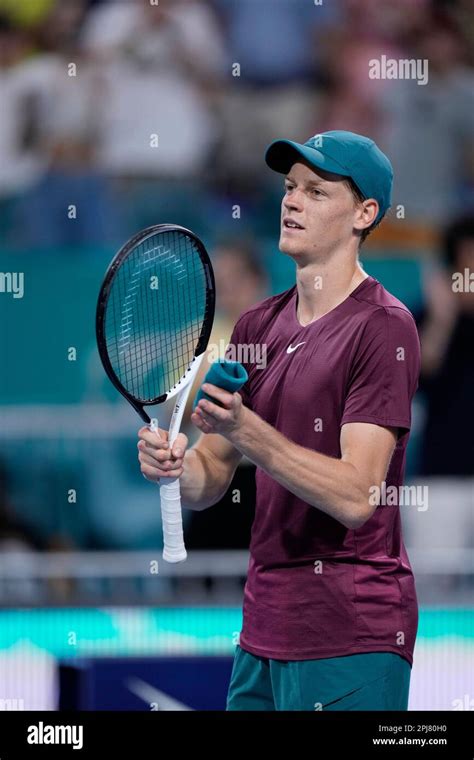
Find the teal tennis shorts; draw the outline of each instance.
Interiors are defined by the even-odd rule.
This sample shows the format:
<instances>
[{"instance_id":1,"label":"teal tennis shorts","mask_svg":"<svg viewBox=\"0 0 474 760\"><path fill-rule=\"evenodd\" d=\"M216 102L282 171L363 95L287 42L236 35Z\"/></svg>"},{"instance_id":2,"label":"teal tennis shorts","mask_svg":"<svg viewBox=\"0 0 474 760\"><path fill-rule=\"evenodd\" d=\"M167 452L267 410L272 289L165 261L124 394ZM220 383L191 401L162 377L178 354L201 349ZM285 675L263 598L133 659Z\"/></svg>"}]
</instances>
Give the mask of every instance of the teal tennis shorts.
<instances>
[{"instance_id":1,"label":"teal tennis shorts","mask_svg":"<svg viewBox=\"0 0 474 760\"><path fill-rule=\"evenodd\" d=\"M275 660L253 655L237 646L227 700L227 710L252 711L303 711L326 710L407 711L411 668L407 660L394 653L367 653L323 659L292 661Z\"/></svg>"}]
</instances>

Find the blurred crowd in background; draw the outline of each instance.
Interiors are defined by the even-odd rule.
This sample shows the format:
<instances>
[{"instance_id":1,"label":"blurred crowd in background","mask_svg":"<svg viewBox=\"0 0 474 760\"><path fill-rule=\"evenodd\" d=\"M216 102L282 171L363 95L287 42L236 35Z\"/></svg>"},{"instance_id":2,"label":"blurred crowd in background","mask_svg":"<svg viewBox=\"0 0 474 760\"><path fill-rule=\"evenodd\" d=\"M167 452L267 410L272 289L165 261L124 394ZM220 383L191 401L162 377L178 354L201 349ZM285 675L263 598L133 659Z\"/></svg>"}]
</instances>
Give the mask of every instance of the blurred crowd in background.
<instances>
[{"instance_id":1,"label":"blurred crowd in background","mask_svg":"<svg viewBox=\"0 0 474 760\"><path fill-rule=\"evenodd\" d=\"M390 156L395 169L394 205L405 206L405 238L419 240L474 201L474 71L474 21L471 1L400 0L394 4L369 0L327 0L319 5L310 0L179 0L96 0L16 2L0 0L0 95L3 109L0 130L0 188L3 243L16 248L120 242L127 233L159 218L176 215L204 233L230 227L229 204L240 202L249 232L274 235L273 200L280 187L262 162L264 147L277 135L303 139L327 129L342 128L372 136ZM381 57L429 60L429 84L418 84L412 80L368 79L368 61ZM73 226L62 213L64 198L74 197L80 212Z\"/></svg>"},{"instance_id":2,"label":"blurred crowd in background","mask_svg":"<svg viewBox=\"0 0 474 760\"><path fill-rule=\"evenodd\" d=\"M474 454L474 285L461 293L453 293L452 272L474 271L474 9L471 0L323 0L169 0L36 0L32 2L0 1L0 247L9 257L39 257L47 268L50 255L58 255L84 267L121 244L138 229L164 220L192 228L210 247L217 275L218 319L215 337L227 337L239 314L251 303L294 284L294 268L277 250L282 179L266 168L263 159L265 146L278 136L302 141L326 129L346 129L371 136L390 157L395 171L393 207L383 225L370 236L361 256L368 269L411 308L419 325L423 351L423 369L415 413L409 467L410 478L442 483L433 487L432 517L405 521L413 543L431 542L458 547L474 541L472 525ZM34 501L22 511L8 486L10 444L3 442L1 529L3 537L20 535L34 546L141 548L159 543L158 511L140 482L132 445L123 459L102 452L101 484L93 480L91 461L84 463L90 483L90 513L96 515L109 499L110 503L100 527L80 533L68 517L59 531L56 511L46 526L40 526ZM190 546L246 546L252 509L252 469L238 475L245 493L244 507L227 498L226 510L199 514L199 527L189 525ZM412 79L369 79L368 60L382 58L429 60L429 83L420 85ZM73 222L64 209L72 203L78 210ZM44 461L37 475L44 477Z\"/></svg>"}]
</instances>

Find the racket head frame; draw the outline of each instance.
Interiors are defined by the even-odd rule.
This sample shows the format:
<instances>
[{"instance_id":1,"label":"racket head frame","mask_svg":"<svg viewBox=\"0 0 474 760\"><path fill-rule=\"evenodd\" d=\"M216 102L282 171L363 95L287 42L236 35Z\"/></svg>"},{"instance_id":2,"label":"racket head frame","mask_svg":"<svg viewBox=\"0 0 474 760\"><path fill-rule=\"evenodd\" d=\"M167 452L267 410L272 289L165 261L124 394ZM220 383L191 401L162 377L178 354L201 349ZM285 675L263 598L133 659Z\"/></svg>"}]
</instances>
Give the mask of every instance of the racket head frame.
<instances>
[{"instance_id":1,"label":"racket head frame","mask_svg":"<svg viewBox=\"0 0 474 760\"><path fill-rule=\"evenodd\" d=\"M151 419L143 407L156 405L164 402L178 393L185 387L188 382L190 370L195 359L206 350L212 329L215 310L215 282L212 264L204 244L193 232L186 228L176 224L161 224L148 227L140 231L123 245L113 258L105 274L98 298L96 312L96 337L99 354L106 373L112 383L131 405L145 423L150 424ZM150 400L139 399L129 392L123 385L115 373L109 358L105 336L105 317L109 294L116 274L122 264L137 245L142 243L151 236L167 232L179 232L190 239L198 253L206 276L206 315L195 351L193 360L177 384L165 394Z\"/></svg>"}]
</instances>

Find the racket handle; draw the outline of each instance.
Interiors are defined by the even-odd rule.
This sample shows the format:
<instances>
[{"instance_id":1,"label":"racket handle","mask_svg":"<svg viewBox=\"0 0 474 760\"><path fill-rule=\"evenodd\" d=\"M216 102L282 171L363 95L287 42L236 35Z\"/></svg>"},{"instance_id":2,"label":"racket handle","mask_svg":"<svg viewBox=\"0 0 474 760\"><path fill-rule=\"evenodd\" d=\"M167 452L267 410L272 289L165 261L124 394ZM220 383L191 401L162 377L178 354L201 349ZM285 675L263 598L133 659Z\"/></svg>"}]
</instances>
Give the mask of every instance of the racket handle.
<instances>
[{"instance_id":1,"label":"racket handle","mask_svg":"<svg viewBox=\"0 0 474 760\"><path fill-rule=\"evenodd\" d=\"M168 562L173 563L177 563L186 560L187 556L184 541L180 491L179 478L172 478L163 483L159 483L162 520L163 540L163 559ZM161 439L159 432L157 421L153 419L150 424L150 429Z\"/></svg>"},{"instance_id":2,"label":"racket handle","mask_svg":"<svg viewBox=\"0 0 474 760\"><path fill-rule=\"evenodd\" d=\"M160 484L160 493L164 547L163 552L163 559L168 562L175 563L184 561L187 557L184 541L179 478L174 478ZM204 352L193 360L186 383L179 393L175 407L172 414L168 434L168 441L171 448L178 435L187 400L194 380L204 357ZM156 419L151 419L150 428L160 438L158 425Z\"/></svg>"},{"instance_id":3,"label":"racket handle","mask_svg":"<svg viewBox=\"0 0 474 760\"><path fill-rule=\"evenodd\" d=\"M184 561L187 556L184 542L179 479L175 478L170 480L166 483L160 485L160 493L163 533L164 546L163 551L163 559L168 562L173 563Z\"/></svg>"}]
</instances>

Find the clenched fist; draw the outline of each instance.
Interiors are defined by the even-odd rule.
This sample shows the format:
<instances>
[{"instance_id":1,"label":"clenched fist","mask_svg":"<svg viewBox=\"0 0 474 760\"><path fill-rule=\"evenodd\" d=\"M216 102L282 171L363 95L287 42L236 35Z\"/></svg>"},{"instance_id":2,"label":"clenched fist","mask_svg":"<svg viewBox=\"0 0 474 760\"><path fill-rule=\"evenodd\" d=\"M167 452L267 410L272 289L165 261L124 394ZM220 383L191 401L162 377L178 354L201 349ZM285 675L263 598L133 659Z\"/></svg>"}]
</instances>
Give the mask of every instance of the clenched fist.
<instances>
[{"instance_id":1,"label":"clenched fist","mask_svg":"<svg viewBox=\"0 0 474 760\"><path fill-rule=\"evenodd\" d=\"M170 451L168 440L168 432L159 428L154 432L146 426L139 430L139 440L137 446L139 450L138 458L140 463L141 471L146 479L155 482L159 482L161 478L177 478L183 474L183 462L186 448L189 440L185 434L179 433Z\"/></svg>"}]
</instances>

